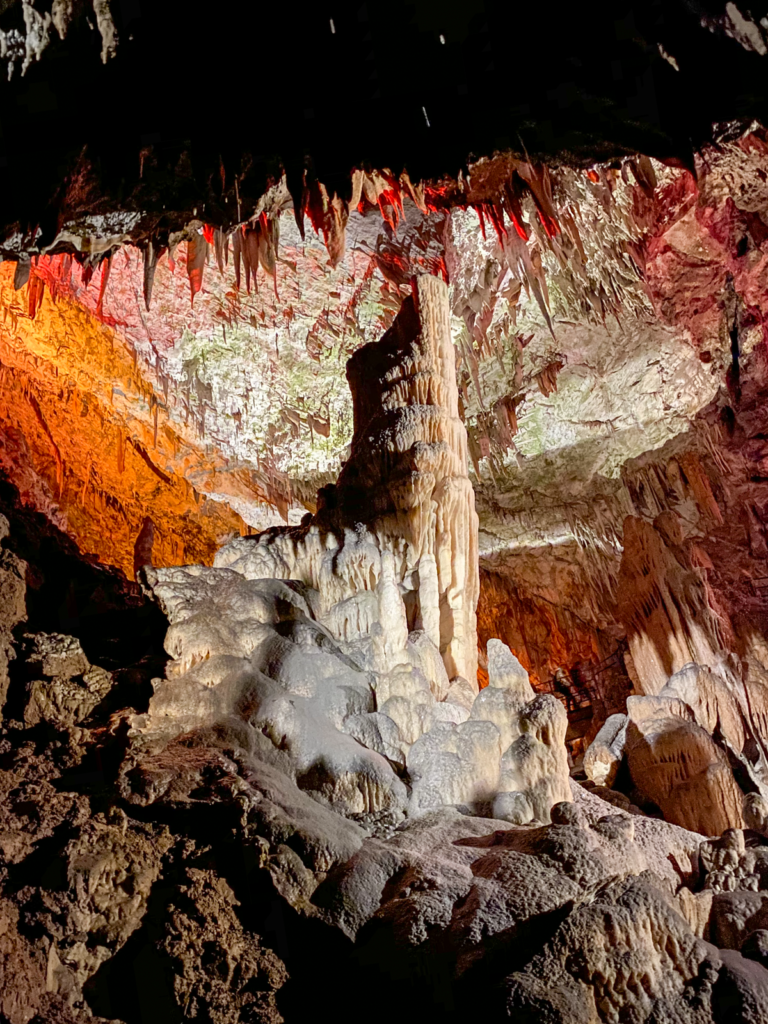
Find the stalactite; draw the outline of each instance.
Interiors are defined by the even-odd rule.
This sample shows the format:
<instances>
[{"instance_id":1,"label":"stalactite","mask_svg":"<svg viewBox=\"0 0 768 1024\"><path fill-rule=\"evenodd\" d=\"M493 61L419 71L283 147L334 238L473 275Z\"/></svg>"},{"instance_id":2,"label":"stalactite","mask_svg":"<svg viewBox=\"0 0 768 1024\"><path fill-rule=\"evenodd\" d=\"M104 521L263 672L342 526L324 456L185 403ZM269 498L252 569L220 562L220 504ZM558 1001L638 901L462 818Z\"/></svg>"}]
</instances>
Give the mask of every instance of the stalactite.
<instances>
[{"instance_id":1,"label":"stalactite","mask_svg":"<svg viewBox=\"0 0 768 1024\"><path fill-rule=\"evenodd\" d=\"M111 267L111 256L108 254L102 262L102 270L99 294L96 310L96 315L101 318L103 315L103 303L105 295Z\"/></svg>"},{"instance_id":2,"label":"stalactite","mask_svg":"<svg viewBox=\"0 0 768 1024\"><path fill-rule=\"evenodd\" d=\"M203 273L208 254L208 243L202 233L202 229L194 228L187 242L187 270L190 286L191 302L202 287Z\"/></svg>"},{"instance_id":3,"label":"stalactite","mask_svg":"<svg viewBox=\"0 0 768 1024\"><path fill-rule=\"evenodd\" d=\"M45 281L38 273L37 275L35 268L30 267L30 271L28 279L28 314L30 318L34 319L42 303L45 289Z\"/></svg>"}]
</instances>

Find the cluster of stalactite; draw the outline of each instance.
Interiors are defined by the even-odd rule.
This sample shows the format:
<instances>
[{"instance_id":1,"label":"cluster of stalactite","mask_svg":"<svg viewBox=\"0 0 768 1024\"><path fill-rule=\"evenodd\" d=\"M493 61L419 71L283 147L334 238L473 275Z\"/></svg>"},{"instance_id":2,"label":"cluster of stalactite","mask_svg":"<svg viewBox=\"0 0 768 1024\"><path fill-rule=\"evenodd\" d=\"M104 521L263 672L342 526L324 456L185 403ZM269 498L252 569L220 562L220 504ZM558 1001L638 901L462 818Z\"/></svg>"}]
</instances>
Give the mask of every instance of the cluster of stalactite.
<instances>
[{"instance_id":1,"label":"cluster of stalactite","mask_svg":"<svg viewBox=\"0 0 768 1024\"><path fill-rule=\"evenodd\" d=\"M493 353L486 333L497 300L504 299L513 310L523 288L535 299L552 330L548 276L556 278L559 286L587 316L619 315L643 271L641 236L647 218L640 199L631 206L613 196L621 179L628 185L630 172L643 195L652 195L657 183L653 167L648 157L628 158L619 169L600 167L580 173L569 169L551 173L547 167L508 154L473 164L469 176L414 185L406 172L353 169L347 197L331 194L310 168L287 168L256 203L242 201L238 185L247 175L228 175L222 164L221 193L210 206L211 219L177 214L178 229L158 228L157 220L137 210L116 216L116 224L101 237L84 221L87 205L97 189L94 172L85 155L61 201L58 234L45 246L36 233L8 238L1 248L6 257L18 260L16 287L27 285L29 313L33 316L51 279L39 257L66 253L82 264L85 282L100 267L100 309L107 286L112 258L123 244L139 245L144 257L144 299L149 309L156 266L165 253L171 262L179 245L186 243L186 265L192 300L201 289L205 268L212 254L221 274L232 259L236 288L258 288L259 270L272 279L271 285L278 294L279 212L292 207L303 237L306 217L325 243L332 268L344 257L349 212L376 209L394 234L404 214L404 199L413 202L424 215L456 208L475 210L484 236L488 225L492 226L503 253L502 279L481 313L468 323L473 346L462 346L461 354L476 384L476 361ZM428 252L398 253L396 245L371 254L380 272L397 289L404 287L414 273L427 272L449 278L444 259ZM539 385L546 395L557 384L555 367L543 371ZM585 234L596 232L600 261L589 260ZM495 417L507 419L507 429L514 435L514 407ZM141 157L152 164L150 148Z\"/></svg>"},{"instance_id":2,"label":"cluster of stalactite","mask_svg":"<svg viewBox=\"0 0 768 1024\"><path fill-rule=\"evenodd\" d=\"M310 168L287 168L250 210L239 194L243 175L228 175L223 166L216 223L193 215L177 231L161 230L138 212L123 218L105 239L89 234L91 227L77 227L84 203L96 186L86 156L62 200L59 231L52 243L37 252L29 237L18 257L13 287L26 290L22 305L34 320L48 290L54 300L69 289L74 260L81 265L81 288L98 287L95 315L104 323L119 328L118 319L104 310L115 255L124 244L138 245L143 254L143 293L149 311L158 261L165 256L172 269L181 246L192 302L202 288L207 266L213 261L222 277L234 278L234 287L220 313L224 335L238 317L237 294L259 290L262 274L280 304L280 276L291 273L291 262L280 255L280 212L292 206L302 237L306 217L325 244L331 268L344 257L346 225L351 211L378 210L393 238L370 253L367 275L378 269L392 297L383 292L384 314L393 317L412 276L426 271L449 280L445 258L422 236L405 251L395 235L409 200L426 216L438 216L455 207L475 210L483 233L492 225L502 262L498 279L490 283L479 314L466 305L462 312L469 332L456 338L463 408L479 406L477 416L467 417L469 456L479 479L482 460L496 483L504 477L506 459L518 430L517 410L530 386L549 397L556 389L562 362L556 359L537 371L531 381L522 379L523 350L531 336L502 337L488 330L496 308L505 302L513 319L523 290L534 298L552 330L548 275L583 314L604 319L609 312L618 317L622 306L635 307L643 271L640 236L650 222L642 201L629 195L638 191L647 199L658 183L648 158L628 159L621 168L550 172L547 167L508 155L473 164L469 176L414 185L406 173L396 176L388 170L353 170L346 199L330 193ZM299 493L269 456L257 460L254 492L286 515ZM480 361L495 356L505 373L505 346L514 346L513 390L486 404L478 370ZM185 424L193 417L199 439L206 440L206 403L199 379L188 379ZM328 418L283 408L284 427L290 434L304 425L311 435L328 436ZM149 397L156 435L158 416L168 401L168 380L163 381L160 359L144 373L158 380ZM325 330L319 321L307 337L308 357L319 361L335 329L329 318ZM152 166L150 149L141 158ZM630 173L636 185L628 192Z\"/></svg>"}]
</instances>

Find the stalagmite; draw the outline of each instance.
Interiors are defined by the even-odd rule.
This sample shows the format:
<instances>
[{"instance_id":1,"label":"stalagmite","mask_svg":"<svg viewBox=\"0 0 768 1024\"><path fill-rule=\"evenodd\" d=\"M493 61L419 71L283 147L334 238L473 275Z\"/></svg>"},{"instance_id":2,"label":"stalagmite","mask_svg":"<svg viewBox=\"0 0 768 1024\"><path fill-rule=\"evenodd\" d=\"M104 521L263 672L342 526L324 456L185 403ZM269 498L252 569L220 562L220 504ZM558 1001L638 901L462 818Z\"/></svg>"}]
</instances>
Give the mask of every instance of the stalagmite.
<instances>
[{"instance_id":1,"label":"stalagmite","mask_svg":"<svg viewBox=\"0 0 768 1024\"><path fill-rule=\"evenodd\" d=\"M383 340L363 347L350 359L347 372L355 409L351 453L336 483L318 493L317 511L296 528L278 528L233 540L217 553L215 567L145 568L142 577L170 621L165 647L172 658L166 681L158 681L148 714L134 718L137 756L160 749L190 728L219 730L221 737L246 732L251 757L275 763L302 789L342 814L397 820L404 814L416 817L450 804L473 814L501 813L509 821L549 820L552 805L570 799L565 738L567 719L563 705L551 695L535 695L524 668L499 640L489 644L490 687L477 694L478 521L467 471L467 435L458 413L458 396L445 283L424 275Z\"/></svg>"},{"instance_id":2,"label":"stalagmite","mask_svg":"<svg viewBox=\"0 0 768 1024\"><path fill-rule=\"evenodd\" d=\"M410 631L423 631L438 646L450 680L460 676L474 684L477 670L476 608L479 591L477 524L473 490L467 474L467 433L459 417L454 350L450 333L447 286L426 274L415 281L413 298L407 299L391 330L380 341L363 347L349 361L347 373L353 398L354 428L350 455L337 482L318 493L317 513L299 528L269 531L260 537L238 539L218 552L216 566L235 568L251 579L275 577L300 580L320 592L321 617L337 638L351 641L366 634L377 617L390 624L395 596L387 584L382 591L382 557L391 562Z\"/></svg>"}]
</instances>

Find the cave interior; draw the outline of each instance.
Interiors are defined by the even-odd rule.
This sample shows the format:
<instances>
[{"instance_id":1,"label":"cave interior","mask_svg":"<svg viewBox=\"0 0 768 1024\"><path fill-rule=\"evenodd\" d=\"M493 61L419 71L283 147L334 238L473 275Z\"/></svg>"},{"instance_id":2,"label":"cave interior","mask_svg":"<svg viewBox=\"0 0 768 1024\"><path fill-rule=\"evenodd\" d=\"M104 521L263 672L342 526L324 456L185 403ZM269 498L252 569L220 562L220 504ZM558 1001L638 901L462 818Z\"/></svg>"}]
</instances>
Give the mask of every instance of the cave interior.
<instances>
[{"instance_id":1,"label":"cave interior","mask_svg":"<svg viewBox=\"0 0 768 1024\"><path fill-rule=\"evenodd\" d=\"M768 20L768 4L694 0L548 5L336 2L280 11L233 0L196 10L172 0L0 0L0 1024L298 1024L319 1011L337 1022L482 1018L524 1024L762 1024L768 1020Z\"/></svg>"}]
</instances>

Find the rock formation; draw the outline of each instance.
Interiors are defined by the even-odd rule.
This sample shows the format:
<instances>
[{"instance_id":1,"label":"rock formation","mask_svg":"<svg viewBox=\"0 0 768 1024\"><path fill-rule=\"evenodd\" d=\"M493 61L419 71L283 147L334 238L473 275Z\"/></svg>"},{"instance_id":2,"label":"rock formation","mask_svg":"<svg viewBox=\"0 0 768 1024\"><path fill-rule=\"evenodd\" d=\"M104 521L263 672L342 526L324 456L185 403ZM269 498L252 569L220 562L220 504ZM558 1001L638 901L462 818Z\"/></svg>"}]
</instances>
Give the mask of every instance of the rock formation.
<instances>
[{"instance_id":1,"label":"rock formation","mask_svg":"<svg viewBox=\"0 0 768 1024\"><path fill-rule=\"evenodd\" d=\"M195 1015L217 1024L298 1019L329 999L340 1022L358 1019L362 1000L377 992L370 1019L416 1021L433 1007L455 1022L479 1005L492 1019L582 1021L761 1021L768 998L768 972L763 963L767 874L754 834L731 828L716 842L664 821L617 811L563 775L565 710L551 695L534 696L526 673L503 643L489 645L489 684L475 700L463 728L438 723L411 745L403 778L418 793L420 771L463 751L462 772L436 771L440 784L455 786L433 808L394 808L407 789L386 761L337 729L374 693L370 679L312 617L313 593L304 585L277 580L249 580L230 569L191 567L146 572L171 622L166 642L175 655L144 716L64 700L94 670L76 639L28 631L19 643L9 699L19 720L3 733L0 1007L9 1024L85 1024L85 1020L159 1021ZM466 790L499 770L498 750L509 744L500 769L528 787L495 796ZM113 694L124 669L103 673ZM119 736L127 719L134 731L127 750ZM54 855L55 870L39 873L40 860ZM495 734L495 762L487 757L489 736ZM495 815L512 806L518 821ZM323 771L305 759L320 754ZM104 764L100 783L89 768ZM40 700L40 681L51 699Z\"/></svg>"},{"instance_id":2,"label":"rock formation","mask_svg":"<svg viewBox=\"0 0 768 1024\"><path fill-rule=\"evenodd\" d=\"M491 645L490 685L478 695L476 679L477 520L466 465L466 434L458 417L456 380L447 317L447 288L437 279L422 276L389 333L350 359L348 375L355 399L356 422L351 454L336 485L324 488L318 499L318 512L297 528L276 529L223 546L214 566L143 570L146 584L170 620L166 649L172 658L166 681L158 683L147 714L133 721L135 768L125 775L125 795L140 802L157 799L144 777L147 762L186 734L186 743L206 745L217 731L286 775L283 786L296 786L338 813L382 827L450 804L512 821L549 820L551 806L567 798L566 714L555 697L534 694L524 670L503 644Z\"/></svg>"},{"instance_id":3,"label":"rock formation","mask_svg":"<svg viewBox=\"0 0 768 1024\"><path fill-rule=\"evenodd\" d=\"M474 684L477 670L476 608L479 589L477 562L477 523L472 486L468 478L466 431L459 417L453 342L451 338L447 286L424 274L414 282L414 298L407 300L384 339L359 350L348 363L347 375L353 399L354 427L350 453L337 482L319 493L316 514L294 530L279 529L229 544L216 555L216 566L234 568L250 579L272 578L296 579L320 592L319 617L337 639L350 643L368 636L377 621L382 629L375 656L379 671L393 667L406 648L407 634L417 630L440 651L450 682L459 676ZM439 691L439 681L431 678L432 689Z\"/></svg>"},{"instance_id":4,"label":"rock formation","mask_svg":"<svg viewBox=\"0 0 768 1024\"><path fill-rule=\"evenodd\" d=\"M0 60L8 74L0 167L0 469L0 1024L276 1024L310 1019L323 1006L337 1021L509 1020L539 1024L765 1024L768 1009L768 383L768 130L729 118L760 107L768 23L728 2L633 11L626 24L606 8L613 88L603 88L589 48L569 46L594 14L567 10L542 33L527 7L422 19L423 12L315 10L297 24L292 45L313 35L326 95L347 95L343 127L333 133L304 91L293 115L283 47L261 46L257 63L238 54L227 18L251 41L263 26L246 4L204 13L205 53L170 4L12 0L0 5ZM197 67L240 99L262 82L282 82L276 116L260 120L259 151L242 152L242 127L199 128L222 103ZM500 139L494 85L510 35L526 41L513 65L524 95L503 117L522 152ZM151 92L171 22L174 52L189 54L182 111ZM419 69L418 91L378 89L376 62L396 25L397 59ZM665 100L647 119L624 117L632 82ZM75 60L89 118L66 100L60 70ZM452 148L465 124L493 157ZM688 88L709 96L706 116L696 124ZM542 53L548 58L547 90L536 89ZM602 110L600 139L590 132L595 100ZM644 137L661 160L633 151Z\"/></svg>"},{"instance_id":5,"label":"rock formation","mask_svg":"<svg viewBox=\"0 0 768 1024\"><path fill-rule=\"evenodd\" d=\"M5 703L9 682L9 662L14 658L12 630L26 618L25 595L25 563L11 552L0 547L0 624L0 704ZM8 520L0 514L0 546L8 535Z\"/></svg>"}]
</instances>

